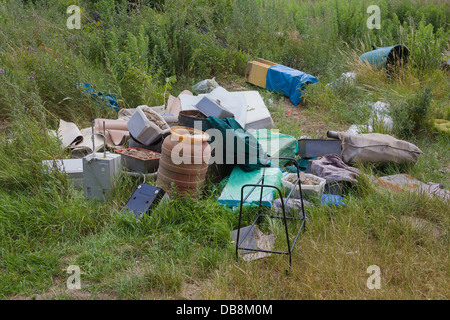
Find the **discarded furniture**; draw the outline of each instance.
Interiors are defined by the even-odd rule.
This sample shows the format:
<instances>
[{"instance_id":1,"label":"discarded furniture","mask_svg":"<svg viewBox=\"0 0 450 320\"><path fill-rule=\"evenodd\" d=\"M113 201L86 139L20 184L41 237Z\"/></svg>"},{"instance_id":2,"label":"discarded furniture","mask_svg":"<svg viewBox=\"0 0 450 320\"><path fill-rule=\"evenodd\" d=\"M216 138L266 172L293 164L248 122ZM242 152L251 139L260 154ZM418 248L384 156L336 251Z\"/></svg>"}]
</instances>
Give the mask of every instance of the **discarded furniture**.
<instances>
[{"instance_id":1,"label":"discarded furniture","mask_svg":"<svg viewBox=\"0 0 450 320\"><path fill-rule=\"evenodd\" d=\"M241 187L239 218L236 245L236 260L238 263L239 255L239 251L242 250L246 251L251 250L255 252L264 252L269 253L284 254L289 256L289 271L292 264L292 252L299 236L304 227L307 218L305 212L303 200L302 187L300 179L300 171L298 167L297 174L297 179L294 184L294 188L299 185L301 204L301 214L297 215L286 215L286 205L294 190L294 189L283 199L281 189L271 184L266 184L266 177L264 171L258 182L253 184L246 184ZM261 218L280 219L283 221L286 238L287 250L285 251L267 250L255 248L248 248L242 245L249 233L256 224ZM252 222L251 226L242 238L240 233L242 220L243 206L246 201L256 189L260 189L260 197L258 213L257 217ZM262 205L263 188L270 188L275 189L283 200L282 203L282 215L274 215L274 212L265 214L264 213ZM292 244L291 243L288 231L288 223L296 222L297 221L301 221L300 226ZM247 188L251 188L249 192L244 195L244 190ZM283 160L293 161L293 158L286 158ZM261 170L267 170L265 167Z\"/></svg>"}]
</instances>

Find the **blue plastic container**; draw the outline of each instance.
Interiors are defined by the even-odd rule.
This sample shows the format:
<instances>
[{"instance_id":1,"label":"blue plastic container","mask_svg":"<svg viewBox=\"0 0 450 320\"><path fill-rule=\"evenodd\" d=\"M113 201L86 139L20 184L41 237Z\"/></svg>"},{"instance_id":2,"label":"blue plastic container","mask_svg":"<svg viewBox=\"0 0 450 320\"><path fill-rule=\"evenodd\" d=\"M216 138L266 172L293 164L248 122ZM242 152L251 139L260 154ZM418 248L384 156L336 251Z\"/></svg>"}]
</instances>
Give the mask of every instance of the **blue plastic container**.
<instances>
[{"instance_id":1,"label":"blue plastic container","mask_svg":"<svg viewBox=\"0 0 450 320\"><path fill-rule=\"evenodd\" d=\"M394 65L401 60L405 63L407 62L409 55L409 50L406 46L402 45L394 45L396 46L374 48L374 50L367 52L361 55L360 58L363 62L370 64L373 68L380 69L387 68L392 65Z\"/></svg>"}]
</instances>

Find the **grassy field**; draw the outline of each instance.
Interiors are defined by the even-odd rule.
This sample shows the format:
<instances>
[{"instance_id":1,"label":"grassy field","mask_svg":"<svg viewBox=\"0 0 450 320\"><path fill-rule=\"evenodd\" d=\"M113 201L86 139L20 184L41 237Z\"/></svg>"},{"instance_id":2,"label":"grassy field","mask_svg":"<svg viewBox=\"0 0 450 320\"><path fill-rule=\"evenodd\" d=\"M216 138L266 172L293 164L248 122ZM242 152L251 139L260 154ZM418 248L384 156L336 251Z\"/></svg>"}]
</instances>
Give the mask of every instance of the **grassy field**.
<instances>
[{"instance_id":1,"label":"grassy field","mask_svg":"<svg viewBox=\"0 0 450 320\"><path fill-rule=\"evenodd\" d=\"M366 123L370 115L370 102L383 101L390 104L394 120L393 136L416 144L423 152L416 164L409 166L360 166L365 174L379 176L398 173L407 173L424 182L438 182L450 189L450 136L435 130L432 124L434 118L450 119L450 71L440 68L444 52L449 49L448 6L445 1L384 0L374 1L319 0L315 1L269 0L134 1L136 6L120 0L80 1L0 0L0 298L8 299L448 299L450 295L449 273L449 203L442 200L379 188L364 175L340 207L315 205L309 212L309 222L294 250L291 273L286 277L287 256L276 255L257 261L236 263L230 232L237 227L238 215L216 204L223 186L211 181L203 188L201 198L172 200L140 221L120 212L131 193L143 180L120 176L115 199L101 203L84 200L83 192L75 189L64 175L50 175L41 170L41 160L66 158L70 155L46 131L56 129L60 118L85 128L91 117L118 118L115 112L91 99L77 86L76 82L90 82L97 91L115 93L124 109L144 104L151 106L163 105L169 93L175 96L200 80L213 77L228 90L259 90L269 108L277 129L296 138L307 135L316 138L326 135L327 130L347 130L350 125ZM315 75L320 82L307 87L303 101L297 108L285 97L250 85L243 80L246 62L259 56ZM373 46L393 45L399 43L407 45L411 53L409 64L391 76L361 64L358 57ZM68 30L66 8L77 3L82 9L82 29ZM66 290L68 265L78 265L81 271L82 290ZM375 3L381 8L381 29L366 28L367 7ZM366 285L371 264L381 269L381 290L371 290ZM349 71L357 73L356 82L332 88L326 85ZM270 224L266 229L277 236L276 247L283 249L282 225ZM419 227L414 221L425 221L427 227Z\"/></svg>"}]
</instances>

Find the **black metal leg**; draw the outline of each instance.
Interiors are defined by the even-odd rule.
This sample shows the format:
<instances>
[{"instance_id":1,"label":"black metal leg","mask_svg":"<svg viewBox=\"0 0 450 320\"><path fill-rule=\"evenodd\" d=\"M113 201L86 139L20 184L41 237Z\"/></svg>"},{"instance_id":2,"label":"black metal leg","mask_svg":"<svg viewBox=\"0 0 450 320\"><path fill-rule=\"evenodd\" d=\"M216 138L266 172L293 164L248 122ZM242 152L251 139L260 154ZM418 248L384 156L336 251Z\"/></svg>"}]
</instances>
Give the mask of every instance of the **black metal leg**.
<instances>
[{"instance_id":1,"label":"black metal leg","mask_svg":"<svg viewBox=\"0 0 450 320\"><path fill-rule=\"evenodd\" d=\"M244 188L241 188L241 196L240 209L238 225L237 235L236 244L236 262L238 262L238 256L239 242L240 236L241 220L242 214L243 200L242 202L243 196L243 192Z\"/></svg>"},{"instance_id":2,"label":"black metal leg","mask_svg":"<svg viewBox=\"0 0 450 320\"><path fill-rule=\"evenodd\" d=\"M249 250L253 251L283 254L289 255L289 268L286 273L289 273L292 263L292 252L299 235L305 224L306 214L305 216L303 197L300 178L300 170L298 165L293 158L279 158L277 159L293 160L297 169L297 180L294 185L295 189L298 183L300 194L302 210L302 218L288 216L290 220L303 220L291 248L290 244L289 233L287 222L288 218L286 215L285 201L288 202L293 190L289 193L284 202L281 191L278 187L271 185L264 185L265 167L263 170L263 175L256 184L247 184L241 187L241 196L237 236L236 247L236 261L238 261L239 253L238 254L239 249L244 250ZM255 225L259 217L266 217L283 219L286 238L287 248L287 252L247 248L240 248L240 234L243 204L257 187L261 188L259 207L259 214L252 224L250 230ZM281 199L282 211L282 216L262 215L262 203L263 189L266 188L272 188L277 191ZM244 189L247 187L253 187L248 194L244 198ZM248 231L244 238L248 235L249 231Z\"/></svg>"}]
</instances>

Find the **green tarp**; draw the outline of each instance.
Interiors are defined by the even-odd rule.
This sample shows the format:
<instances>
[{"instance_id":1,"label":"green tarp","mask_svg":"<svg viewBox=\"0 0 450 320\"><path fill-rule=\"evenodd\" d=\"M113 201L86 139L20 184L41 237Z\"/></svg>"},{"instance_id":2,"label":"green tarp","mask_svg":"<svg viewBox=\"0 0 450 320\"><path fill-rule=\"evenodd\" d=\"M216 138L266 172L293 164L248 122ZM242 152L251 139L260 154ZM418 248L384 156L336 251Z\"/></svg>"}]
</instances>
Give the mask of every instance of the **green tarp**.
<instances>
[{"instance_id":1,"label":"green tarp","mask_svg":"<svg viewBox=\"0 0 450 320\"><path fill-rule=\"evenodd\" d=\"M238 165L245 172L256 170L265 166L270 166L271 162L265 158L268 156L255 137L243 128L235 119L231 118L219 119L215 117L208 117L207 119L212 128L217 129L221 132L223 140L221 144L216 142L213 137L211 143L212 150L222 147L223 159L216 159L218 160L222 160L224 164Z\"/></svg>"},{"instance_id":2,"label":"green tarp","mask_svg":"<svg viewBox=\"0 0 450 320\"><path fill-rule=\"evenodd\" d=\"M276 158L283 157L294 158L299 150L298 144L298 140L292 136L265 129L261 129L253 132L252 133L258 141L262 148L266 151L269 156ZM288 162L286 161L278 161L274 159L272 165L273 166L282 166Z\"/></svg>"}]
</instances>

